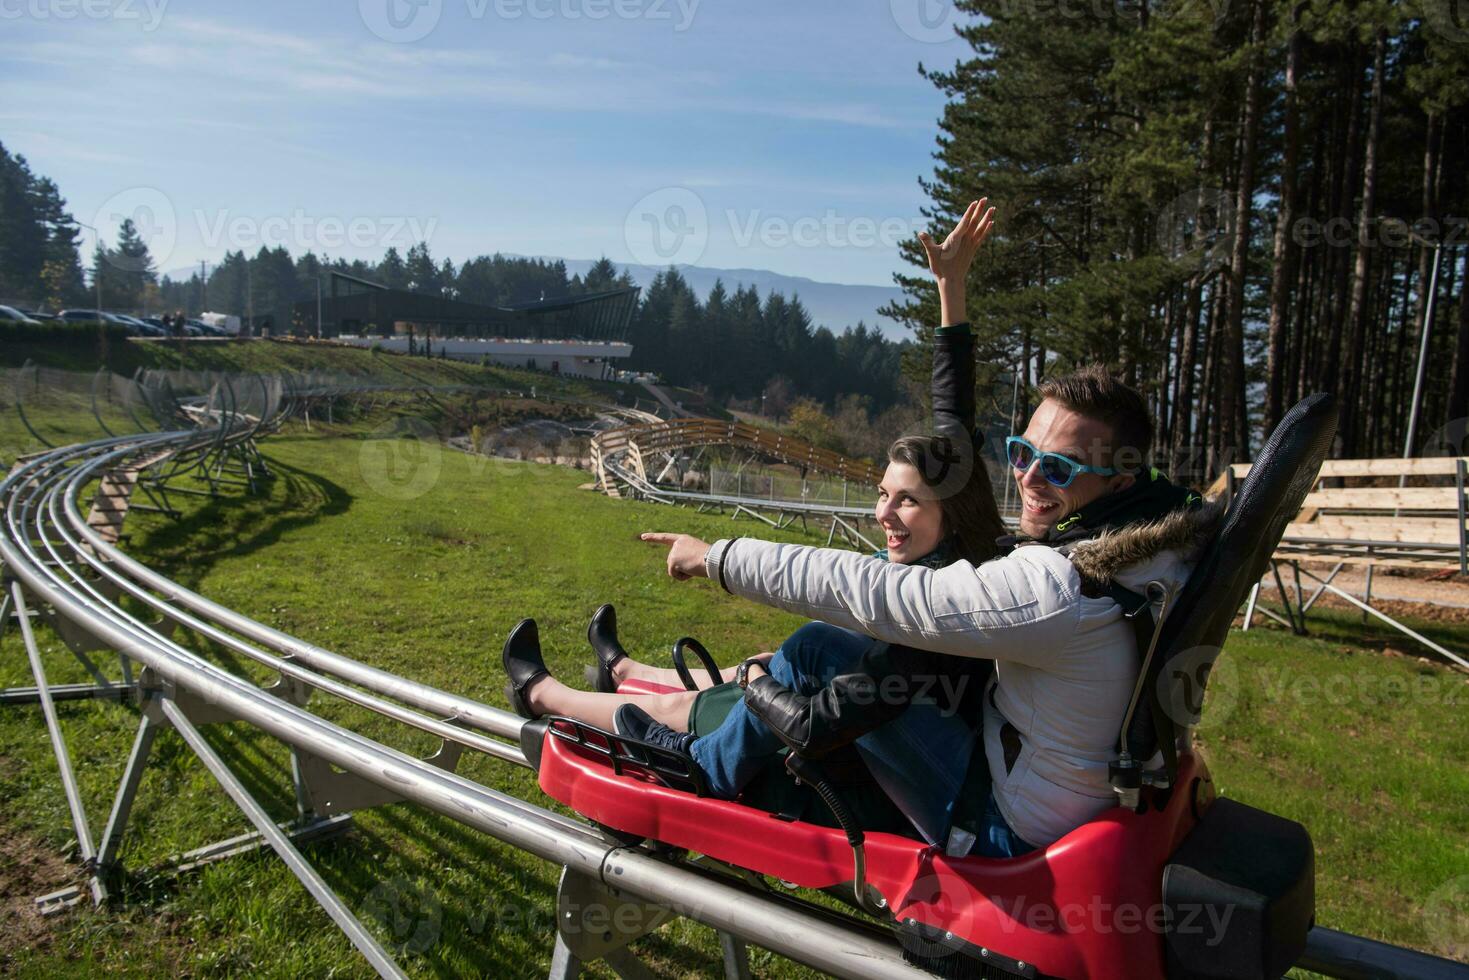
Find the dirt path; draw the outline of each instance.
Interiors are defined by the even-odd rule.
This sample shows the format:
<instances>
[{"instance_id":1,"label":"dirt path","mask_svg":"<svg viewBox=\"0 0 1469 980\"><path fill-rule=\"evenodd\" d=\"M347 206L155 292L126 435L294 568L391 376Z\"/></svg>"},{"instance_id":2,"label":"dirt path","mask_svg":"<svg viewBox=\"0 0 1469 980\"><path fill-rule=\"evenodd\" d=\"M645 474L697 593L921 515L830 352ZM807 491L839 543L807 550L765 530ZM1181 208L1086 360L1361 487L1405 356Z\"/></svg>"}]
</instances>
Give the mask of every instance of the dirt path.
<instances>
[{"instance_id":1,"label":"dirt path","mask_svg":"<svg viewBox=\"0 0 1469 980\"><path fill-rule=\"evenodd\" d=\"M7 826L0 811L0 974L10 973L15 955L24 951L47 949L53 941L55 921L39 916L33 901L35 897L56 891L78 880L77 870L36 838Z\"/></svg>"}]
</instances>

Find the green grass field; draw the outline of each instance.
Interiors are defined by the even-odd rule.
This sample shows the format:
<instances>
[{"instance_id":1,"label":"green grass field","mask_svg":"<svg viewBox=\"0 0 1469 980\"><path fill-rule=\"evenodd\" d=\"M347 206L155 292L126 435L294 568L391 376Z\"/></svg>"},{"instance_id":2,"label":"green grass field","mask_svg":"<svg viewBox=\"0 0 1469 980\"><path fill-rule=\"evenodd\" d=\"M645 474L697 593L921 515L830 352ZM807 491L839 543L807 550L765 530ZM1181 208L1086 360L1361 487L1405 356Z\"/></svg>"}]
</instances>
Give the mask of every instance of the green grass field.
<instances>
[{"instance_id":1,"label":"green grass field","mask_svg":"<svg viewBox=\"0 0 1469 980\"><path fill-rule=\"evenodd\" d=\"M189 499L187 515L176 523L146 513L129 517L127 549L174 578L247 615L344 654L490 703L503 705L499 647L513 622L535 615L553 670L572 680L589 659L582 632L599 602L615 601L629 649L657 658L678 634L693 633L724 659L774 646L800 620L723 594L708 582L674 583L662 573L662 552L635 540L642 529L682 530L712 538L742 531L789 541L808 537L656 505L611 500L576 488L588 475L573 470L475 458L413 441L308 435L294 429L262 446L279 476L259 498ZM1383 657L1379 649L1400 639L1327 611L1307 639L1265 628L1233 636L1199 735L1222 793L1306 823L1317 845L1318 922L1336 928L1448 954L1466 937L1448 916L1468 892L1469 736L1462 724L1469 695L1465 677L1409 657ZM160 736L122 853L132 873L120 905L27 925L17 912L35 894L62 886L56 857L72 847L69 821L38 708L6 708L0 716L0 881L8 886L0 972L21 976L369 976L370 971L280 862L267 854L233 859L179 878L149 871L172 854L247 830L246 822L175 735ZM407 804L363 811L351 836L306 851L327 879L417 976L544 977L549 962L556 869ZM60 709L95 831L99 834L137 722L134 711L116 705L69 703ZM278 819L293 815L287 753L269 739L239 724L210 727L209 739ZM637 946L661 976L708 976L718 962L713 932L680 920ZM397 747L428 754L430 741L317 694L312 709ZM498 789L546 804L526 770L467 755L459 771ZM31 683L18 636L0 643L0 685ZM84 680L81 669L43 629L51 682ZM810 973L764 951L752 951L756 976L795 977ZM1469 628L1423 627L1457 648L1469 647Z\"/></svg>"}]
</instances>

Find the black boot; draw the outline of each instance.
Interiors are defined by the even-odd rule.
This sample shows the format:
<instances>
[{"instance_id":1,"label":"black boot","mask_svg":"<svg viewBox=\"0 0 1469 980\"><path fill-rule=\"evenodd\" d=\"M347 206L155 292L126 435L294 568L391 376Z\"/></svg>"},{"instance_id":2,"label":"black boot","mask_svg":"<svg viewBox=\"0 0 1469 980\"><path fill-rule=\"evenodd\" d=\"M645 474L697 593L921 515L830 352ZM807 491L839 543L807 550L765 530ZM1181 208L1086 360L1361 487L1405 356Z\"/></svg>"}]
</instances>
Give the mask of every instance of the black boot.
<instances>
[{"instance_id":1,"label":"black boot","mask_svg":"<svg viewBox=\"0 0 1469 980\"><path fill-rule=\"evenodd\" d=\"M502 652L502 661L508 680L505 690L506 697L513 709L522 717L533 720L539 717L529 706L524 696L531 683L543 675L550 676L541 653L537 626L534 620L528 618L520 621L512 630L504 645Z\"/></svg>"},{"instance_id":2,"label":"black boot","mask_svg":"<svg viewBox=\"0 0 1469 980\"><path fill-rule=\"evenodd\" d=\"M598 663L592 670L596 673L593 679L595 689L602 693L617 693L617 684L611 669L620 660L628 656L618 640L615 608L609 603L598 607L590 622L587 633L588 641L597 657Z\"/></svg>"}]
</instances>

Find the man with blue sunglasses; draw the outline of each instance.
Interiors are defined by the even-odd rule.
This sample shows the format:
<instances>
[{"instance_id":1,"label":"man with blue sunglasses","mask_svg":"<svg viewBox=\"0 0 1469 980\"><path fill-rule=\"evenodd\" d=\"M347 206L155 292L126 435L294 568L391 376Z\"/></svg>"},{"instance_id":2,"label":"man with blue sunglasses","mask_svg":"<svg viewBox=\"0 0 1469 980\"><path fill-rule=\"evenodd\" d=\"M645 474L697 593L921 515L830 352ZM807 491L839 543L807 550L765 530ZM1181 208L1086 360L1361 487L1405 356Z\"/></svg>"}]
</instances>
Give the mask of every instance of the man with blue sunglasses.
<instances>
[{"instance_id":1,"label":"man with blue sunglasses","mask_svg":"<svg viewBox=\"0 0 1469 980\"><path fill-rule=\"evenodd\" d=\"M1095 366L1044 380L1037 388L1042 400L1022 433L1007 440L1007 456L1022 502L1018 533L1001 539L1005 555L977 566L960 561L941 569L895 566L849 552L741 539L706 544L688 535L654 537L670 546L667 569L674 578L709 577L731 593L872 637L877 648L910 648L958 657L994 659L997 668L985 691L982 723L974 745L931 746L929 780L958 788L942 804L940 834L924 833L954 855L1014 856L1050 844L1116 803L1107 774L1141 661L1133 626L1123 612L1138 607L1150 581L1177 590L1185 582L1197 553L1217 528L1218 510L1198 508L1199 498L1145 465L1152 438L1151 418L1141 395ZM790 746L804 752L811 714L841 693L788 690L756 663L743 676L746 706ZM944 330L964 330L964 278L981 234L965 232L989 221L983 202L974 202L951 238L941 246L922 235L937 282ZM872 728L846 709L842 729L849 740Z\"/></svg>"}]
</instances>

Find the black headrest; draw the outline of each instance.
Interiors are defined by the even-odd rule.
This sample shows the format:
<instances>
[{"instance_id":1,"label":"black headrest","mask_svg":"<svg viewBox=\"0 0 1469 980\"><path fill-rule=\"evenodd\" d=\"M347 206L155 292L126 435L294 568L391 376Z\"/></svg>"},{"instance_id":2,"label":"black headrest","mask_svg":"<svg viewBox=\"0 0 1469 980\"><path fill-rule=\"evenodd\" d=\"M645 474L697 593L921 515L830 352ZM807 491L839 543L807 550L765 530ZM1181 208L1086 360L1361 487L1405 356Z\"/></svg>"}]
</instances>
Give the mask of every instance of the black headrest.
<instances>
[{"instance_id":1,"label":"black headrest","mask_svg":"<svg viewBox=\"0 0 1469 980\"><path fill-rule=\"evenodd\" d=\"M1206 549L1167 615L1147 682L1152 696L1141 701L1127 737L1134 758L1150 759L1160 737L1167 737L1174 728L1197 724L1204 686L1237 611L1266 570L1288 522L1294 519L1315 483L1336 431L1337 415L1333 397L1322 392L1308 396L1289 411L1266 441L1248 475L1229 504L1217 536Z\"/></svg>"}]
</instances>

